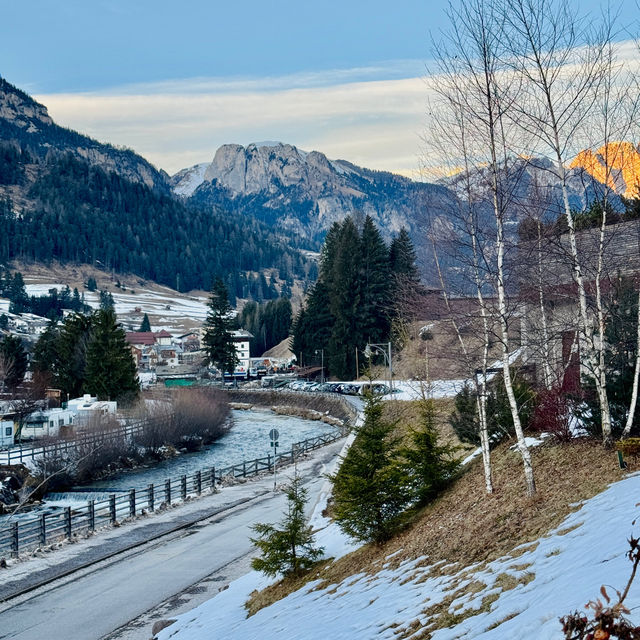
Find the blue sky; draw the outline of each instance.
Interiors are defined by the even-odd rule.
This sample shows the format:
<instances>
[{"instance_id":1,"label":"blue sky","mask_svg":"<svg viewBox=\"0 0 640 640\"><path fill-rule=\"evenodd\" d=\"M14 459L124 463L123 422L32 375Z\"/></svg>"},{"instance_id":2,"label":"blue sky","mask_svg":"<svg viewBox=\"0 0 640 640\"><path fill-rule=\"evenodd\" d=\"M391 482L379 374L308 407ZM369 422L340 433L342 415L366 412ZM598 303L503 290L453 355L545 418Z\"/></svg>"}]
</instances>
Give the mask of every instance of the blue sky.
<instances>
[{"instance_id":1,"label":"blue sky","mask_svg":"<svg viewBox=\"0 0 640 640\"><path fill-rule=\"evenodd\" d=\"M411 174L419 165L420 135L425 125L426 95L423 79L430 52L431 36L446 26L446 2L425 0L296 2L289 0L235 1L171 0L0 0L3 27L0 38L0 74L44 103L56 121L105 141L132 147L169 172L211 159L216 148L223 143L280 140L377 169L387 169ZM622 3L622 18L636 19L631 0ZM581 12L597 10L598 2L575 2Z\"/></svg>"}]
</instances>

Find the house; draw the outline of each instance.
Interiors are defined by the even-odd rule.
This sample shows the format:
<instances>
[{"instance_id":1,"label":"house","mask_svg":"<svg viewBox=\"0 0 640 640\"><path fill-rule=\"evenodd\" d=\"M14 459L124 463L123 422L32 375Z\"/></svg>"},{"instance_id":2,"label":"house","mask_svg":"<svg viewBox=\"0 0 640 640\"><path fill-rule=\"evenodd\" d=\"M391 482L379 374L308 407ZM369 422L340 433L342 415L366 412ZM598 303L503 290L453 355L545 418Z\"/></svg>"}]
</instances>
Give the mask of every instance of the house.
<instances>
[{"instance_id":1,"label":"house","mask_svg":"<svg viewBox=\"0 0 640 640\"><path fill-rule=\"evenodd\" d=\"M553 379L568 389L575 389L579 384L581 374L587 374L586 363L580 360L583 344L577 286L573 274L573 263L568 234L544 237L543 247L539 250L537 240L521 244L518 251L519 279L519 295L524 305L521 315L521 337L524 361L535 363L537 377L544 378L543 364L549 362ZM601 292L605 299L614 293L617 280L621 278L637 278L640 273L640 219L605 226L602 262L603 267L599 277ZM586 293L589 316L593 317L593 306L598 266L599 227L576 232L576 241ZM540 303L540 293L544 299L544 317Z\"/></svg>"},{"instance_id":2,"label":"house","mask_svg":"<svg viewBox=\"0 0 640 640\"><path fill-rule=\"evenodd\" d=\"M243 378L248 378L250 369L250 355L249 342L253 335L248 331L240 329L231 332L232 337L236 350L236 354L239 361L234 372L234 377Z\"/></svg>"},{"instance_id":3,"label":"house","mask_svg":"<svg viewBox=\"0 0 640 640\"><path fill-rule=\"evenodd\" d=\"M157 343L162 346L171 346L173 341L173 336L165 330L163 330L154 334Z\"/></svg>"}]
</instances>

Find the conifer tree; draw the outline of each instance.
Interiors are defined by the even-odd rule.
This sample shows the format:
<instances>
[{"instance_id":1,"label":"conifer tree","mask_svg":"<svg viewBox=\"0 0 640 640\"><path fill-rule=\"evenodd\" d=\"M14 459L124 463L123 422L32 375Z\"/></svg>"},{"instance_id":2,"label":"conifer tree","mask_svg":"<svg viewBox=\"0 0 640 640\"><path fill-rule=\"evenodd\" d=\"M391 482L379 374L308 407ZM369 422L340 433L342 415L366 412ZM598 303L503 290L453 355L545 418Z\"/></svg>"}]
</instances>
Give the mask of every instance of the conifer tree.
<instances>
[{"instance_id":1,"label":"conifer tree","mask_svg":"<svg viewBox=\"0 0 640 640\"><path fill-rule=\"evenodd\" d=\"M381 543L390 538L403 522L405 512L413 497L412 487L400 460L399 439L393 435L396 424L383 418L383 406L379 397L369 396L365 407L363 424L356 429L356 439L348 451L337 473L333 476L334 518L343 531L360 541Z\"/></svg>"},{"instance_id":2,"label":"conifer tree","mask_svg":"<svg viewBox=\"0 0 640 640\"><path fill-rule=\"evenodd\" d=\"M232 335L232 309L228 301L227 291L224 283L219 277L214 282L208 304L209 310L204 326L205 331L203 341L208 360L218 368L222 374L227 373L233 374L236 366L239 361Z\"/></svg>"},{"instance_id":3,"label":"conifer tree","mask_svg":"<svg viewBox=\"0 0 640 640\"><path fill-rule=\"evenodd\" d=\"M402 454L405 460L404 467L414 494L415 504L420 505L425 505L434 499L449 483L459 467L459 462L455 457L455 447L439 444L436 426L434 401L429 398L423 398L418 403L418 408L420 423L419 427L410 431L410 445L402 450Z\"/></svg>"},{"instance_id":4,"label":"conifer tree","mask_svg":"<svg viewBox=\"0 0 640 640\"><path fill-rule=\"evenodd\" d=\"M390 269L389 253L380 233L370 216L366 216L361 237L361 303L362 332L366 342L375 343L381 342L388 337L389 331L390 279L389 275Z\"/></svg>"},{"instance_id":5,"label":"conifer tree","mask_svg":"<svg viewBox=\"0 0 640 640\"><path fill-rule=\"evenodd\" d=\"M285 575L299 575L312 566L322 555L323 549L314 546L314 538L311 527L307 525L304 513L304 508L307 501L307 490L301 486L301 480L297 475L286 488L287 504L287 509L283 520L278 527L269 524L259 523L253 526L253 530L260 536L255 539L251 539L255 546L262 552L261 556L252 560L252 567L256 570L264 573L269 576L274 576L279 573Z\"/></svg>"},{"instance_id":6,"label":"conifer tree","mask_svg":"<svg viewBox=\"0 0 640 640\"><path fill-rule=\"evenodd\" d=\"M138 331L141 332L151 332L151 327L148 315L149 314L145 313L142 321Z\"/></svg>"},{"instance_id":7,"label":"conifer tree","mask_svg":"<svg viewBox=\"0 0 640 640\"><path fill-rule=\"evenodd\" d=\"M22 342L17 336L7 335L0 342L0 387L3 386L9 390L13 390L21 384L24 378L27 368L28 361L26 351Z\"/></svg>"},{"instance_id":8,"label":"conifer tree","mask_svg":"<svg viewBox=\"0 0 640 640\"><path fill-rule=\"evenodd\" d=\"M347 218L340 229L335 248L331 273L329 295L330 309L334 318L329 345L328 363L331 373L341 379L351 379L357 376L355 365L355 348L361 348L366 340L362 333L360 264L361 254L361 244L358 232L351 218Z\"/></svg>"},{"instance_id":9,"label":"conifer tree","mask_svg":"<svg viewBox=\"0 0 640 640\"><path fill-rule=\"evenodd\" d=\"M137 379L136 366L123 329L117 323L115 312L111 310L99 310L92 316L92 333L86 354L86 378L85 387L87 391L102 400L109 400L130 401L139 393L139 385Z\"/></svg>"},{"instance_id":10,"label":"conifer tree","mask_svg":"<svg viewBox=\"0 0 640 640\"><path fill-rule=\"evenodd\" d=\"M54 384L66 394L68 398L78 397L82 394L85 380L86 355L87 347L91 337L92 327L91 316L79 314L75 314L67 317L60 328L58 337L56 341L56 364L54 372Z\"/></svg>"}]
</instances>

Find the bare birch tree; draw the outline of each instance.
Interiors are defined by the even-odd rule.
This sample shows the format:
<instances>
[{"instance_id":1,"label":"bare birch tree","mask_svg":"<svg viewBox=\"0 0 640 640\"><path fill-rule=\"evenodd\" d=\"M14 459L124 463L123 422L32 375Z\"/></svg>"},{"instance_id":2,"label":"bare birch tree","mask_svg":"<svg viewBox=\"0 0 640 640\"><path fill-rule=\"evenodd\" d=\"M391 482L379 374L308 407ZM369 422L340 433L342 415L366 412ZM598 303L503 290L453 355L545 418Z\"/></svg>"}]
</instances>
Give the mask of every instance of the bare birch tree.
<instances>
[{"instance_id":1,"label":"bare birch tree","mask_svg":"<svg viewBox=\"0 0 640 640\"><path fill-rule=\"evenodd\" d=\"M605 216L601 222L601 233L597 250L594 279L595 295L595 311L590 314L585 277L585 256L581 255L577 240L574 213L570 206L568 180L570 160L578 151L594 144L594 132L605 143L624 132L628 118L620 119L620 100L612 100L613 92L619 97L620 70L613 45L613 24L607 15L598 21L577 18L574 6L566 0L500 0L500 12L504 17L502 39L507 46L504 56L505 63L519 79L519 94L512 102L510 117L534 143L530 151L550 156L554 162L552 172L561 189L564 214L566 218L574 279L576 283L581 327L580 351L594 381L599 401L604 442L610 445L612 438L611 418L606 386L606 370L604 360L604 317L601 287ZM605 185L609 181L612 159L605 158Z\"/></svg>"},{"instance_id":2,"label":"bare birch tree","mask_svg":"<svg viewBox=\"0 0 640 640\"><path fill-rule=\"evenodd\" d=\"M498 322L502 356L502 373L517 440L518 449L522 457L528 495L535 494L535 482L530 453L524 435L512 383L508 324L509 314L505 275L505 219L512 202L508 184L509 169L513 146L509 141L511 123L506 114L517 88L510 86L508 91L503 85L510 82L501 59L502 18L492 5L482 0L463 2L460 8L449 7L449 16L452 25L446 41L437 52L439 71L436 81L436 90L441 98L441 108L459 110L473 140L473 148L467 147L468 152L464 154L475 167L483 167L495 228L495 256L492 266L492 278L497 297L496 318Z\"/></svg>"}]
</instances>

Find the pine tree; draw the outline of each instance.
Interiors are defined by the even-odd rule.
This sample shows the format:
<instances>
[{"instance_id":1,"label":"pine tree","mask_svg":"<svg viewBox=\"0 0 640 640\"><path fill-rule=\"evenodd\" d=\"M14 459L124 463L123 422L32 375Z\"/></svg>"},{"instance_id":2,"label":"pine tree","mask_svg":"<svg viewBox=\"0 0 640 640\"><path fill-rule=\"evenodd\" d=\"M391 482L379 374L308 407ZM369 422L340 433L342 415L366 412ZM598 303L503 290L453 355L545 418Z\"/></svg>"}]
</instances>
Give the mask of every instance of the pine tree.
<instances>
[{"instance_id":1,"label":"pine tree","mask_svg":"<svg viewBox=\"0 0 640 640\"><path fill-rule=\"evenodd\" d=\"M79 314L75 314L67 317L60 328L58 337L56 341L56 366L54 372L54 384L69 398L79 397L83 392L85 380L86 355L87 347L91 337L92 323L91 316Z\"/></svg>"},{"instance_id":2,"label":"pine tree","mask_svg":"<svg viewBox=\"0 0 640 640\"><path fill-rule=\"evenodd\" d=\"M114 299L111 293L105 290L101 290L99 296L99 304L101 310L113 310L115 307Z\"/></svg>"},{"instance_id":3,"label":"pine tree","mask_svg":"<svg viewBox=\"0 0 640 640\"><path fill-rule=\"evenodd\" d=\"M262 553L261 557L252 559L252 568L273 577L279 573L285 575L298 575L309 569L322 555L323 549L314 546L314 538L311 527L306 524L304 509L307 499L307 490L301 486L301 480L297 475L286 488L287 504L287 510L278 528L269 524L259 523L253 526L253 530L260 536L251 540Z\"/></svg>"},{"instance_id":4,"label":"pine tree","mask_svg":"<svg viewBox=\"0 0 640 640\"><path fill-rule=\"evenodd\" d=\"M223 282L219 277L214 282L208 304L209 310L204 326L204 334L203 343L209 362L217 367L223 375L227 373L233 374L235 368L239 361L232 335L232 309L228 301L227 291Z\"/></svg>"},{"instance_id":5,"label":"pine tree","mask_svg":"<svg viewBox=\"0 0 640 640\"><path fill-rule=\"evenodd\" d=\"M145 313L142 321L140 326L138 330L140 332L151 332L151 327L148 315L149 314Z\"/></svg>"},{"instance_id":6,"label":"pine tree","mask_svg":"<svg viewBox=\"0 0 640 640\"><path fill-rule=\"evenodd\" d=\"M360 541L381 543L390 538L404 521L405 512L413 496L412 488L400 460L399 439L393 435L396 424L384 419L382 402L379 397L371 396L366 401L363 424L356 429L356 439L348 451L337 473L333 476L334 518L343 531Z\"/></svg>"},{"instance_id":7,"label":"pine tree","mask_svg":"<svg viewBox=\"0 0 640 640\"><path fill-rule=\"evenodd\" d=\"M0 342L0 388L3 386L9 390L13 390L21 384L24 378L27 368L28 361L26 351L22 342L17 336L7 335Z\"/></svg>"},{"instance_id":8,"label":"pine tree","mask_svg":"<svg viewBox=\"0 0 640 640\"><path fill-rule=\"evenodd\" d=\"M92 334L86 352L86 378L85 387L87 391L102 400L109 400L130 401L138 395L139 388L135 363L123 329L118 325L114 310L99 310L92 316Z\"/></svg>"},{"instance_id":9,"label":"pine tree","mask_svg":"<svg viewBox=\"0 0 640 640\"><path fill-rule=\"evenodd\" d=\"M439 444L435 418L435 408L433 399L424 398L418 402L420 421L419 428L411 430L410 436L411 446L403 448L402 454L405 460L405 470L413 491L416 504L422 506L432 501L449 483L459 467L459 461L454 457L456 449L452 446Z\"/></svg>"},{"instance_id":10,"label":"pine tree","mask_svg":"<svg viewBox=\"0 0 640 640\"><path fill-rule=\"evenodd\" d=\"M390 295L391 291L389 274L390 270L389 251L371 217L367 216L364 223L361 238L361 303L362 333L367 343L378 343L388 339L390 327L389 316Z\"/></svg>"}]
</instances>

